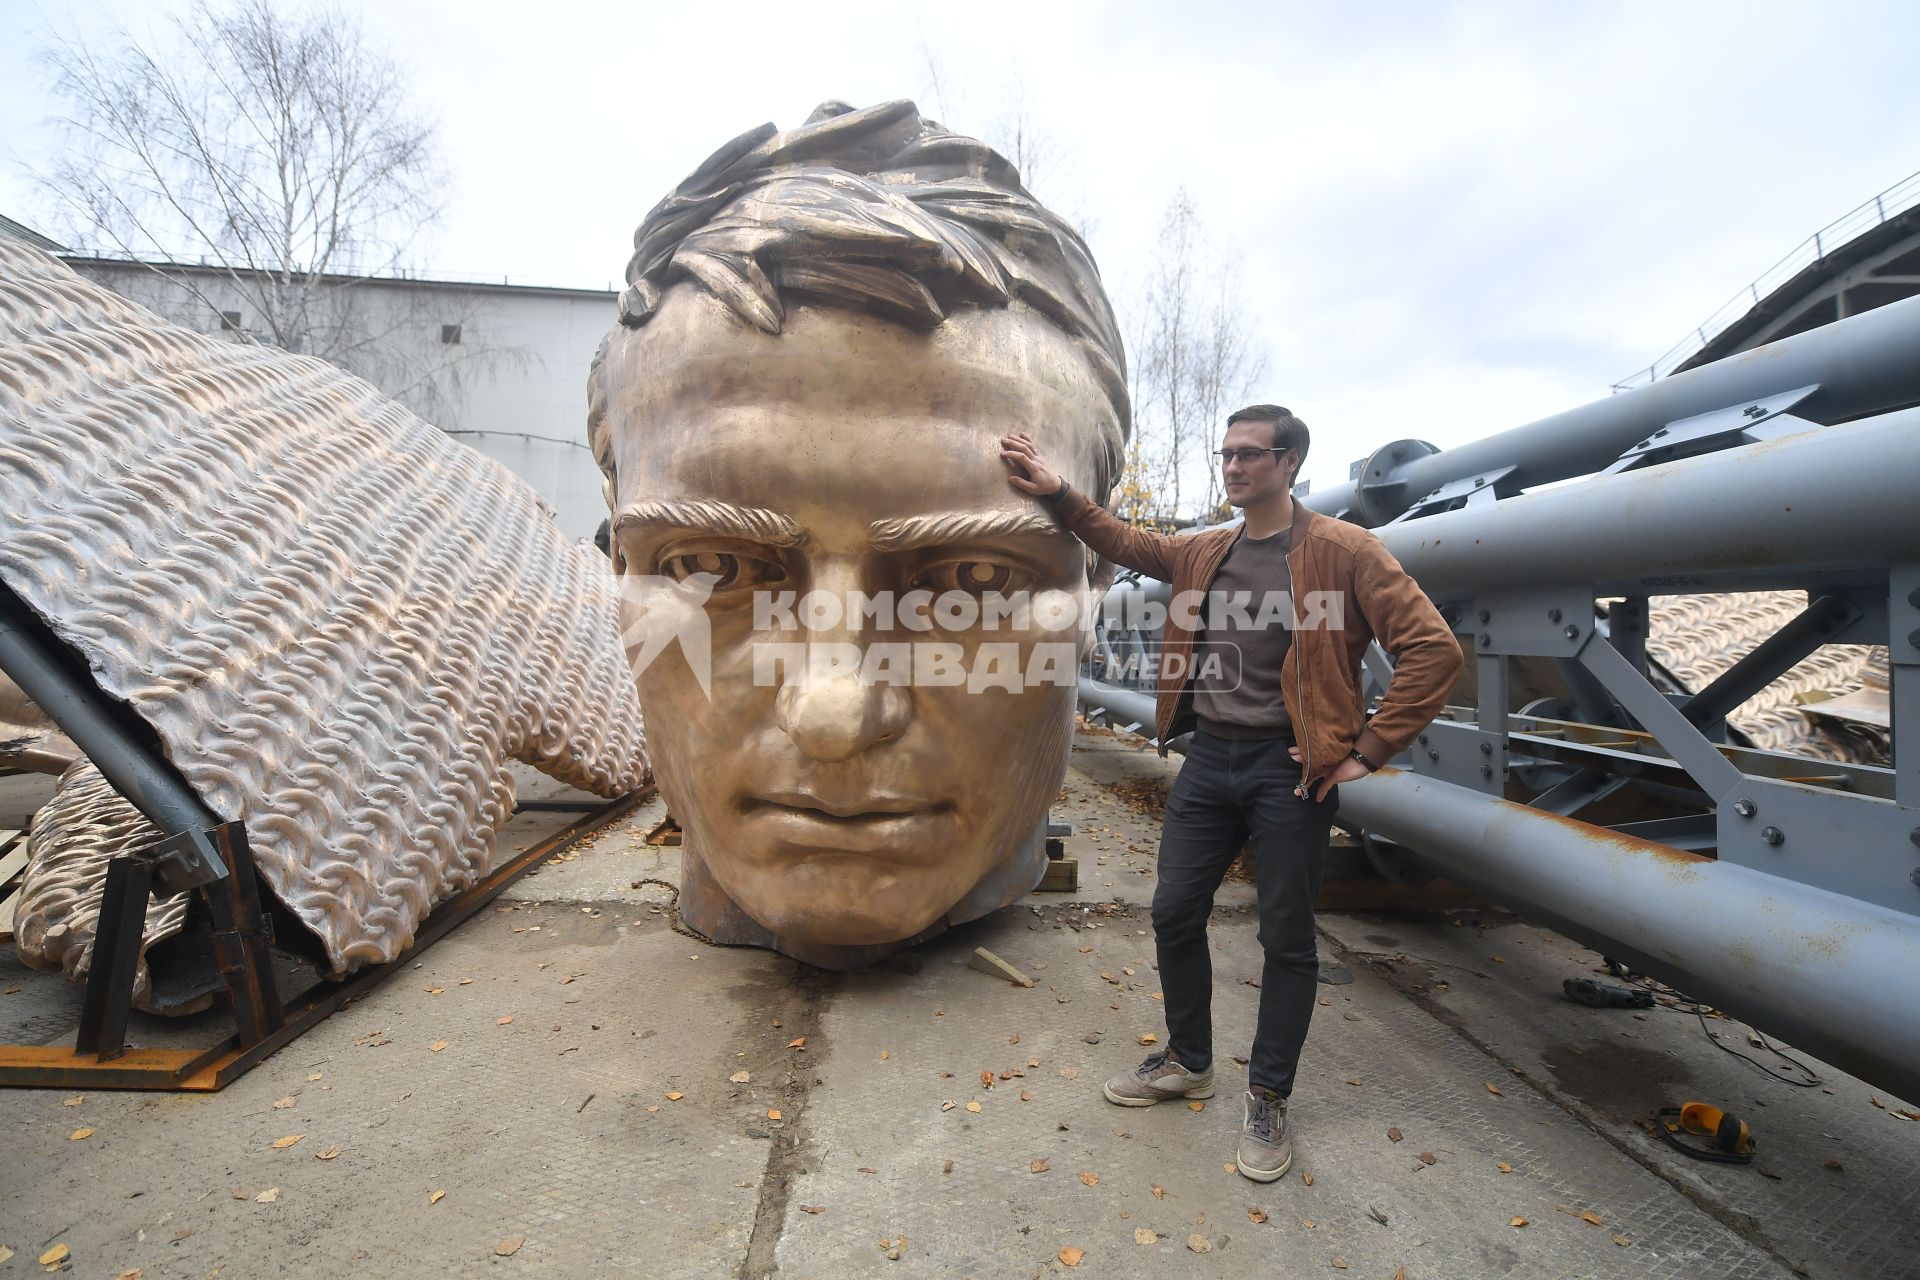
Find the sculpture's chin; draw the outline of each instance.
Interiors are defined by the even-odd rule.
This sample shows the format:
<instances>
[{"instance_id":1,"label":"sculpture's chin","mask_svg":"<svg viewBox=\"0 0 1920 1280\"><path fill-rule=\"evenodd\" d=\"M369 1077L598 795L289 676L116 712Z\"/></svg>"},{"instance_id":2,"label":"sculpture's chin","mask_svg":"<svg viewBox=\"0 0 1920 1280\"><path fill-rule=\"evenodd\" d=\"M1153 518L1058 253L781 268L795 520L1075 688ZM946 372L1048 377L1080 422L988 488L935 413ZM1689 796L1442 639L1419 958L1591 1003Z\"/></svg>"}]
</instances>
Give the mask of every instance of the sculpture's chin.
<instances>
[{"instance_id":1,"label":"sculpture's chin","mask_svg":"<svg viewBox=\"0 0 1920 1280\"><path fill-rule=\"evenodd\" d=\"M922 902L906 903L895 901L824 903L786 898L769 902L742 901L741 908L782 940L821 946L856 946L881 945L913 938L940 920L947 904Z\"/></svg>"}]
</instances>

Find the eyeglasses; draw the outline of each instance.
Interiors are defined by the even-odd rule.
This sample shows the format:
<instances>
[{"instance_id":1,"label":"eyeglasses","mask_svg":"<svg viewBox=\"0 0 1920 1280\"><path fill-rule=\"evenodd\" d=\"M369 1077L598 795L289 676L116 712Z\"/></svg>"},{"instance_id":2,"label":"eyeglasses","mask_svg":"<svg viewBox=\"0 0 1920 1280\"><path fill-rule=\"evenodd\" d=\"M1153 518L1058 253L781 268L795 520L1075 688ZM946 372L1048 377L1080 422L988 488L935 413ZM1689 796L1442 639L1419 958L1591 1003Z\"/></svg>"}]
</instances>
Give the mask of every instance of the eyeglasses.
<instances>
[{"instance_id":1,"label":"eyeglasses","mask_svg":"<svg viewBox=\"0 0 1920 1280\"><path fill-rule=\"evenodd\" d=\"M1244 466L1251 466L1267 454L1279 454L1289 451L1284 448L1249 448L1224 449L1213 451L1223 467L1236 459Z\"/></svg>"}]
</instances>

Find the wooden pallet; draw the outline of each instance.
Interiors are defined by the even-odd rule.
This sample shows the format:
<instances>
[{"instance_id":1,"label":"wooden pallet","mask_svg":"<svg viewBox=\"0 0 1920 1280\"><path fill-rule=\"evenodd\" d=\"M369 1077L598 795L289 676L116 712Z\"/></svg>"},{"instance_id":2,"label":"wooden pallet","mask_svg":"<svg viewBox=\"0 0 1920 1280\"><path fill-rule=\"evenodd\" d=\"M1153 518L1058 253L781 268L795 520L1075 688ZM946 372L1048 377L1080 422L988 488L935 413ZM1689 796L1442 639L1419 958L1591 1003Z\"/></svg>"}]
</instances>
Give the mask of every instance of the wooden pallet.
<instances>
[{"instance_id":1,"label":"wooden pallet","mask_svg":"<svg viewBox=\"0 0 1920 1280\"><path fill-rule=\"evenodd\" d=\"M0 942L9 941L13 938L15 909L19 896L18 888L27 863L27 844L25 831L0 829Z\"/></svg>"}]
</instances>

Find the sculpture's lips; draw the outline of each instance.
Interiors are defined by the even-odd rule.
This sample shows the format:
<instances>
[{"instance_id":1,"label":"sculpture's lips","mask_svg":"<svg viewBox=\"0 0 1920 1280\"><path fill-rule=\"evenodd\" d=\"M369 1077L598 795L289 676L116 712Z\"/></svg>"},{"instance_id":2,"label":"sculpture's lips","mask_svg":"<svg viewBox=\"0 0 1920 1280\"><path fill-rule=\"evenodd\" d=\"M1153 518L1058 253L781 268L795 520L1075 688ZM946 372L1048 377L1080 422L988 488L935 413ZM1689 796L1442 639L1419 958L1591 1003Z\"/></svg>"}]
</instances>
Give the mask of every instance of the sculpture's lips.
<instances>
[{"instance_id":1,"label":"sculpture's lips","mask_svg":"<svg viewBox=\"0 0 1920 1280\"><path fill-rule=\"evenodd\" d=\"M775 829L782 841L796 848L873 853L911 851L915 846L932 847L926 843L934 821L951 812L951 804L901 796L863 794L856 799L830 800L807 793L782 792L751 798L743 805L743 816L750 821L760 820Z\"/></svg>"}]
</instances>

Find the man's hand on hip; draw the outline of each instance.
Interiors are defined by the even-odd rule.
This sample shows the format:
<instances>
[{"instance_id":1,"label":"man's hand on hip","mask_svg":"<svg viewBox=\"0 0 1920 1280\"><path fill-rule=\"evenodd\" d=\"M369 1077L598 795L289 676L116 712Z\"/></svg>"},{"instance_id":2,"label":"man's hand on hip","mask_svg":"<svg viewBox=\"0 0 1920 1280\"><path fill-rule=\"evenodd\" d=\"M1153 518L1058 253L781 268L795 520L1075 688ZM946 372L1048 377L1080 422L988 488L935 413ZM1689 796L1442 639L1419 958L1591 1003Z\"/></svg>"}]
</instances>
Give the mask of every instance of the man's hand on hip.
<instances>
[{"instance_id":1,"label":"man's hand on hip","mask_svg":"<svg viewBox=\"0 0 1920 1280\"><path fill-rule=\"evenodd\" d=\"M1370 770L1358 760L1350 756L1341 761L1322 779L1313 797L1316 802L1324 801L1331 789L1340 784L1369 776ZM1289 747L1289 754L1297 762L1301 761L1301 753L1298 747ZM1305 780L1295 793L1304 795Z\"/></svg>"},{"instance_id":2,"label":"man's hand on hip","mask_svg":"<svg viewBox=\"0 0 1920 1280\"><path fill-rule=\"evenodd\" d=\"M1052 498L1062 487L1062 478L1046 464L1030 436L1023 432L1001 437L1002 457L1012 468L1008 483L1017 490L1026 494L1043 498Z\"/></svg>"}]
</instances>

